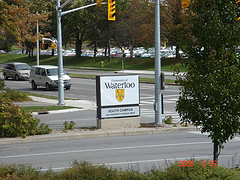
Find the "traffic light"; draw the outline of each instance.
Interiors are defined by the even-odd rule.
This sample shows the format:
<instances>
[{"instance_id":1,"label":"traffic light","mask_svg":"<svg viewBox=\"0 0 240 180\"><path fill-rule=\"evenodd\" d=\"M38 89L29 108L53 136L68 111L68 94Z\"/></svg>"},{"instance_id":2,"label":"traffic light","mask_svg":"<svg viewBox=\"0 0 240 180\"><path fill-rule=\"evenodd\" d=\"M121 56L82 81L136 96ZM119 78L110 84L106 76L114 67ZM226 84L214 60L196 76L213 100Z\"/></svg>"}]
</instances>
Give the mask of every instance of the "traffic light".
<instances>
[{"instance_id":1,"label":"traffic light","mask_svg":"<svg viewBox=\"0 0 240 180\"><path fill-rule=\"evenodd\" d=\"M97 6L101 6L102 5L102 1L101 3L102 0L97 0Z\"/></svg>"},{"instance_id":2,"label":"traffic light","mask_svg":"<svg viewBox=\"0 0 240 180\"><path fill-rule=\"evenodd\" d=\"M184 8L189 7L190 1L191 0L181 0L181 8Z\"/></svg>"},{"instance_id":3,"label":"traffic light","mask_svg":"<svg viewBox=\"0 0 240 180\"><path fill-rule=\"evenodd\" d=\"M108 0L108 20L111 21L115 21L116 19L116 1L114 0Z\"/></svg>"},{"instance_id":4,"label":"traffic light","mask_svg":"<svg viewBox=\"0 0 240 180\"><path fill-rule=\"evenodd\" d=\"M48 44L42 43L41 46L42 51L43 50L48 49Z\"/></svg>"},{"instance_id":5,"label":"traffic light","mask_svg":"<svg viewBox=\"0 0 240 180\"><path fill-rule=\"evenodd\" d=\"M237 13L238 13L237 18L238 22L240 19L240 15L239 11L240 13L239 7L240 9L240 0L235 0L235 4L236 4L235 8Z\"/></svg>"},{"instance_id":6,"label":"traffic light","mask_svg":"<svg viewBox=\"0 0 240 180\"><path fill-rule=\"evenodd\" d=\"M57 49L57 48L54 43L51 43L51 48L53 49Z\"/></svg>"}]
</instances>

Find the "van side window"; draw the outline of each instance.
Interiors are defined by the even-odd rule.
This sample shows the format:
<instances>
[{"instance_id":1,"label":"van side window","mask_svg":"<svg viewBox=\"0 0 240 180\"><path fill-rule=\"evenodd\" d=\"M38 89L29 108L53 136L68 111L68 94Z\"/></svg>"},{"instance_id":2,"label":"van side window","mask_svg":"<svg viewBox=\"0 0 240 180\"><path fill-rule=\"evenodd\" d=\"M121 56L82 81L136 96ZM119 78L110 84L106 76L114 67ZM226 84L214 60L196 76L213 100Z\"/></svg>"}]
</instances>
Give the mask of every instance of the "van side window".
<instances>
[{"instance_id":1,"label":"van side window","mask_svg":"<svg viewBox=\"0 0 240 180\"><path fill-rule=\"evenodd\" d=\"M41 69L41 74L42 76L46 76L46 73L45 69Z\"/></svg>"},{"instance_id":2,"label":"van side window","mask_svg":"<svg viewBox=\"0 0 240 180\"><path fill-rule=\"evenodd\" d=\"M42 69L38 68L37 68L35 72L35 74L40 75L40 70Z\"/></svg>"},{"instance_id":3,"label":"van side window","mask_svg":"<svg viewBox=\"0 0 240 180\"><path fill-rule=\"evenodd\" d=\"M9 65L8 64L4 65L3 69L4 68L5 69L10 69Z\"/></svg>"},{"instance_id":4,"label":"van side window","mask_svg":"<svg viewBox=\"0 0 240 180\"><path fill-rule=\"evenodd\" d=\"M14 70L15 68L16 67L12 64L10 64L9 67L10 70Z\"/></svg>"}]
</instances>

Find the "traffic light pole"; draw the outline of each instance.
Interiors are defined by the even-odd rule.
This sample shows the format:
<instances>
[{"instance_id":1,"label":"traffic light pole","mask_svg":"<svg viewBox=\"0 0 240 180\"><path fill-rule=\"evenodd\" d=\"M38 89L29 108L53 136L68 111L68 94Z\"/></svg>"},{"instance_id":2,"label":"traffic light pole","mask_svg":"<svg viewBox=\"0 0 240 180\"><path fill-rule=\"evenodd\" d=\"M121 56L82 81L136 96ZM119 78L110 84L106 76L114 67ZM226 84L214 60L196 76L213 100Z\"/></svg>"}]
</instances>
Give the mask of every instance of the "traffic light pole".
<instances>
[{"instance_id":1,"label":"traffic light pole","mask_svg":"<svg viewBox=\"0 0 240 180\"><path fill-rule=\"evenodd\" d=\"M62 9L60 4L60 0L57 0L57 8L56 6L57 14L57 29L58 49L57 48L58 54L58 105L62 106L65 105L64 100L64 90L63 73L63 65L62 48L62 38L61 21L61 13Z\"/></svg>"},{"instance_id":2,"label":"traffic light pole","mask_svg":"<svg viewBox=\"0 0 240 180\"><path fill-rule=\"evenodd\" d=\"M56 8L57 14L57 32L58 46L57 44L58 50L58 105L62 105L61 106L65 105L64 100L64 90L63 73L63 65L62 48L62 37L61 22L61 18L62 16L67 14L73 12L86 8L97 5L97 3L90 4L85 6L74 9L68 11L62 12L62 8L68 4L71 0L66 1L61 7L60 1L62 0L57 0L57 4ZM102 2L102 4L107 4L106 2Z\"/></svg>"},{"instance_id":3,"label":"traffic light pole","mask_svg":"<svg viewBox=\"0 0 240 180\"><path fill-rule=\"evenodd\" d=\"M155 117L155 124L162 124L162 105L161 86L161 65L160 46L160 0L155 0L155 101L154 105Z\"/></svg>"}]
</instances>

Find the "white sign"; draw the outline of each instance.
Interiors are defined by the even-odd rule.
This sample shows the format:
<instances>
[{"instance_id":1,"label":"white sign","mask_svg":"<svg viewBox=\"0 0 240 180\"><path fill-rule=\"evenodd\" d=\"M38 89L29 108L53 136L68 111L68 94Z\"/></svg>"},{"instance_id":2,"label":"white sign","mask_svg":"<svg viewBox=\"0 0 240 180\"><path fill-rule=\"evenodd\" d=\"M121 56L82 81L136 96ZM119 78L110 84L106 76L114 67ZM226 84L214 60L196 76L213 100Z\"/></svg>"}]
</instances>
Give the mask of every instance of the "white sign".
<instances>
[{"instance_id":1,"label":"white sign","mask_svg":"<svg viewBox=\"0 0 240 180\"><path fill-rule=\"evenodd\" d=\"M109 118L122 117L139 116L140 114L139 106L129 106L125 107L120 107L106 108L102 108L101 111L101 117L104 118Z\"/></svg>"},{"instance_id":2,"label":"white sign","mask_svg":"<svg viewBox=\"0 0 240 180\"><path fill-rule=\"evenodd\" d=\"M101 106L115 106L128 105L139 104L139 76L137 75L133 75L129 76L112 76L100 77L100 90Z\"/></svg>"}]
</instances>

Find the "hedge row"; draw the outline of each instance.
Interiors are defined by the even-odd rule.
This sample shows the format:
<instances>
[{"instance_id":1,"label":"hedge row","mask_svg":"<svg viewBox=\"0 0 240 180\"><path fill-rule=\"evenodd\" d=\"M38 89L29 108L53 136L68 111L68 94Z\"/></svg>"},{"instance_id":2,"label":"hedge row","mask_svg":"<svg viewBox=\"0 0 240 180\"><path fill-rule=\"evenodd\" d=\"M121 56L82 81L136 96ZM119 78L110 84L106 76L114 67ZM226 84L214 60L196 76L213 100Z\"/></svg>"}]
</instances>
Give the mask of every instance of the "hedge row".
<instances>
[{"instance_id":1,"label":"hedge row","mask_svg":"<svg viewBox=\"0 0 240 180\"><path fill-rule=\"evenodd\" d=\"M45 180L64 180L69 179L92 180L208 180L213 179L236 180L240 180L240 173L239 169L230 169L222 167L202 167L201 161L195 161L194 167L179 167L179 161L173 164L165 170L154 170L144 173L140 173L137 171L126 171L109 168L103 165L96 166L87 162L75 163L72 167L57 173L50 170L46 172L42 172L33 168L29 165L10 165L0 166L0 179L13 179L24 180L22 179L34 180L38 179Z\"/></svg>"}]
</instances>

